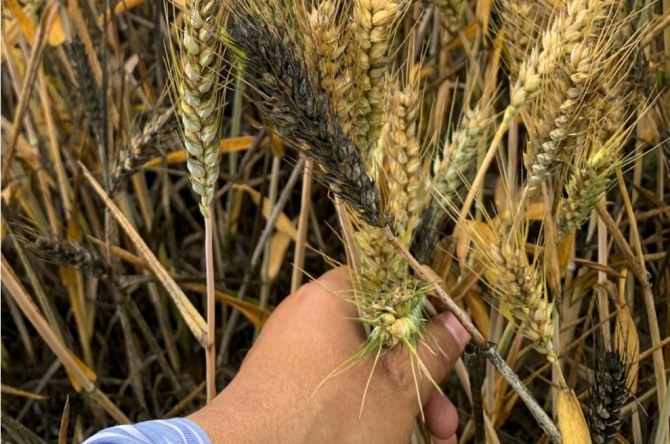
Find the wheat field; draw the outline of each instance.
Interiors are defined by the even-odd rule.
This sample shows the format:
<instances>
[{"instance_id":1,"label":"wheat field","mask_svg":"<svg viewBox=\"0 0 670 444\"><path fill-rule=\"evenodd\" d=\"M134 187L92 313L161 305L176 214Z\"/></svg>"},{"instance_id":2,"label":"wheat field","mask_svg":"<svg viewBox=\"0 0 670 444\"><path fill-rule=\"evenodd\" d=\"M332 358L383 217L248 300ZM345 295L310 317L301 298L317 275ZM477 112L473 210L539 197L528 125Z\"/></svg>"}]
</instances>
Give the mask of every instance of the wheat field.
<instances>
[{"instance_id":1,"label":"wheat field","mask_svg":"<svg viewBox=\"0 0 670 444\"><path fill-rule=\"evenodd\" d=\"M438 312L452 310L472 335L472 346L444 386L460 413L459 442L523 443L527 442L670 443L670 56L670 2L666 0L423 0L194 0L101 2L38 0L4 0L2 8L2 441L19 443L80 442L104 426L188 414L230 383L272 309L301 284L342 263L349 266L359 318L368 336L360 351L335 372L399 346L413 351L426 339L425 322Z\"/></svg>"}]
</instances>

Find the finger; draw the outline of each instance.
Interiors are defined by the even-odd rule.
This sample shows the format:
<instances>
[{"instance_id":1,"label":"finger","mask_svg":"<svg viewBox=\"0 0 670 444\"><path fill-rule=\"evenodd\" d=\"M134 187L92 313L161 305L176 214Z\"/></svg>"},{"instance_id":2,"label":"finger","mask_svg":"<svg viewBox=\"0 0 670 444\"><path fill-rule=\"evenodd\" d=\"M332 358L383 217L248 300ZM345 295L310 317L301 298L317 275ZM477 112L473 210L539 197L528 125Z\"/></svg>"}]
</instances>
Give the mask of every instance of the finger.
<instances>
[{"instance_id":1,"label":"finger","mask_svg":"<svg viewBox=\"0 0 670 444\"><path fill-rule=\"evenodd\" d=\"M470 338L466 330L451 313L446 312L440 314L428 323L424 340L419 349L419 356L424 367L432 378L421 378L419 382L419 391L421 395L421 399L425 399L435 387L435 384L445 379L462 353Z\"/></svg>"},{"instance_id":2,"label":"finger","mask_svg":"<svg viewBox=\"0 0 670 444\"><path fill-rule=\"evenodd\" d=\"M441 391L434 389L430 397L424 406L424 414L427 427L434 439L444 440L456 435L458 427L458 414L455 407L448 397L444 395Z\"/></svg>"}]
</instances>

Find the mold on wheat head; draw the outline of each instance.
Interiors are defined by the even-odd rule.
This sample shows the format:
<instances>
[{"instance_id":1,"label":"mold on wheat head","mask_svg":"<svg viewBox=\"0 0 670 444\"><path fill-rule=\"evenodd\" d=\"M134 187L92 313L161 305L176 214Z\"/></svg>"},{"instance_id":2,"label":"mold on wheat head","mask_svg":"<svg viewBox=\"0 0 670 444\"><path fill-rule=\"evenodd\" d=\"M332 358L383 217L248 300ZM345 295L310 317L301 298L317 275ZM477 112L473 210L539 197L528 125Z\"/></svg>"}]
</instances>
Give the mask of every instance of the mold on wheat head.
<instances>
[{"instance_id":1,"label":"mold on wheat head","mask_svg":"<svg viewBox=\"0 0 670 444\"><path fill-rule=\"evenodd\" d=\"M380 195L376 185L367 173L358 149L352 141L343 131L335 112L331 109L327 93L311 81L299 45L288 42L280 36L280 31L273 28L272 21L264 19L249 11L230 11L228 43L243 58L250 83L262 98L256 101L278 126L283 128L287 137L301 146L304 154L320 164L326 172L323 178L333 192L367 223L374 226L387 226L390 222L390 217L380 210Z\"/></svg>"}]
</instances>

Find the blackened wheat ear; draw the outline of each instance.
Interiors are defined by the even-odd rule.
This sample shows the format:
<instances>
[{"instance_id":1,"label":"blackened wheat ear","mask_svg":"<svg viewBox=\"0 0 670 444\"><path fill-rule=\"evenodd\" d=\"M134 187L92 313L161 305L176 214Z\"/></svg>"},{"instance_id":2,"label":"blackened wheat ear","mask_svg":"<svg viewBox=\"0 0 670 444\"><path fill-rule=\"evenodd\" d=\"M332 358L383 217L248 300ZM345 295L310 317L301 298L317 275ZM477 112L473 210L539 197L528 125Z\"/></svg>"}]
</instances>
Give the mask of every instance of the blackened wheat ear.
<instances>
[{"instance_id":1,"label":"blackened wheat ear","mask_svg":"<svg viewBox=\"0 0 670 444\"><path fill-rule=\"evenodd\" d=\"M323 179L334 193L349 205L368 225L383 226L390 224L389 216L380 210L380 192L366 171L358 149L342 129L338 119L331 110L327 94L310 81L305 65L292 47L281 38L278 31L260 17L246 11L239 13L231 12L229 28L230 44L243 53L250 82L262 97L260 104L278 126L283 128L287 137L301 145L306 156L321 164L326 172Z\"/></svg>"},{"instance_id":2,"label":"blackened wheat ear","mask_svg":"<svg viewBox=\"0 0 670 444\"><path fill-rule=\"evenodd\" d=\"M618 350L605 350L601 339L601 343L596 349L594 376L594 382L590 393L591 409L589 417L589 427L593 443L600 444L614 442L614 437L621 426L621 421L620 417L621 409L627 400L630 392L627 384L629 367L623 355Z\"/></svg>"}]
</instances>

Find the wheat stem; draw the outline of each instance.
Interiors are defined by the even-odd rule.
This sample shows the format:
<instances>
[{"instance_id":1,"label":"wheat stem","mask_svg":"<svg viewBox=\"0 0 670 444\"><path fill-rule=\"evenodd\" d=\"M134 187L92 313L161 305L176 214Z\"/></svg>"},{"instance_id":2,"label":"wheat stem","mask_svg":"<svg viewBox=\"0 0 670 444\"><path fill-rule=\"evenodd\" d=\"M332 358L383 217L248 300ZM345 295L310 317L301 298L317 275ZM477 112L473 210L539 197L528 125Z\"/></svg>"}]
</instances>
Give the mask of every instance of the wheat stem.
<instances>
[{"instance_id":1,"label":"wheat stem","mask_svg":"<svg viewBox=\"0 0 670 444\"><path fill-rule=\"evenodd\" d=\"M301 210L298 221L297 236L294 253L294 262L292 270L291 287L291 293L295 292L300 286L302 282L302 278L306 243L309 220L309 215L311 208L312 174L313 166L313 160L306 160L303 175L303 185L301 195Z\"/></svg>"},{"instance_id":2,"label":"wheat stem","mask_svg":"<svg viewBox=\"0 0 670 444\"><path fill-rule=\"evenodd\" d=\"M215 335L216 305L214 279L213 240L213 230L212 217L205 217L205 249L206 271L206 280L207 318L208 336L206 351L206 382L207 402L211 402L216 395L216 350L215 346L216 340Z\"/></svg>"}]
</instances>

